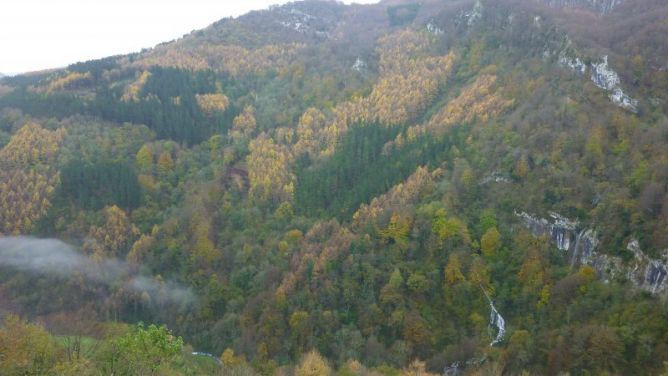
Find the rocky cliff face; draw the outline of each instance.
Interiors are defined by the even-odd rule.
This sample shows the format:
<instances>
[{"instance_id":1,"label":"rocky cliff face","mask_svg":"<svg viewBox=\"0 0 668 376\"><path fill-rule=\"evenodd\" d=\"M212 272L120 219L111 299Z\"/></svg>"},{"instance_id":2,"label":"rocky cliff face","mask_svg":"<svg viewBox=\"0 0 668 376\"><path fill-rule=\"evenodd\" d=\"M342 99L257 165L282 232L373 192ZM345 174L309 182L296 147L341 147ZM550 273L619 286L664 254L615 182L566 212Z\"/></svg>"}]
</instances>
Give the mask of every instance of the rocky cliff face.
<instances>
[{"instance_id":1,"label":"rocky cliff face","mask_svg":"<svg viewBox=\"0 0 668 376\"><path fill-rule=\"evenodd\" d=\"M540 0L554 7L564 7L581 8L590 10L601 14L605 14L610 12L617 6L623 2L623 0Z\"/></svg>"},{"instance_id":2,"label":"rocky cliff face","mask_svg":"<svg viewBox=\"0 0 668 376\"><path fill-rule=\"evenodd\" d=\"M456 23L464 24L469 27L470 27L477 23L483 17L483 13L484 9L482 4L480 1L476 1L473 6L469 11L464 11L460 13Z\"/></svg>"},{"instance_id":3,"label":"rocky cliff face","mask_svg":"<svg viewBox=\"0 0 668 376\"><path fill-rule=\"evenodd\" d=\"M637 112L638 101L625 94L621 86L621 81L618 74L608 66L608 57L606 55L599 63L592 63L591 70L591 81L597 86L609 92L609 97L612 102L617 105L633 112Z\"/></svg>"},{"instance_id":4,"label":"rocky cliff face","mask_svg":"<svg viewBox=\"0 0 668 376\"><path fill-rule=\"evenodd\" d=\"M548 236L556 247L564 252L573 268L584 265L588 265L594 268L601 279L605 281L621 278L626 279L636 287L654 294L660 294L668 290L668 250L665 250L659 259L654 259L646 255L641 249L637 240L633 239L627 244L627 249L634 254L634 259L626 263L621 258L604 254L597 251L598 241L597 233L592 229L584 228L578 230L579 226L578 222L564 217L552 212L549 219L533 216L525 212L515 213L521 220L524 226L531 231L534 236Z\"/></svg>"},{"instance_id":5,"label":"rocky cliff face","mask_svg":"<svg viewBox=\"0 0 668 376\"><path fill-rule=\"evenodd\" d=\"M534 236L538 236L548 235L557 248L563 251L570 251L571 245L575 245L575 242L577 234L576 229L577 223L555 213L550 214L550 219L536 217L524 212L516 213L523 221L525 226L532 232Z\"/></svg>"},{"instance_id":6,"label":"rocky cliff face","mask_svg":"<svg viewBox=\"0 0 668 376\"><path fill-rule=\"evenodd\" d=\"M623 89L621 80L618 73L610 67L607 55L600 58L581 56L575 48L570 38L565 34L562 43L558 50L547 50L543 52L544 59L556 58L556 62L561 66L575 73L584 76L589 70L590 74L590 80L598 87L606 91L611 102L620 107L632 112L636 113L639 102L625 93ZM591 64L586 64L584 60L592 60Z\"/></svg>"},{"instance_id":7,"label":"rocky cliff face","mask_svg":"<svg viewBox=\"0 0 668 376\"><path fill-rule=\"evenodd\" d=\"M655 294L664 292L668 287L666 280L668 276L668 249L663 252L661 259L653 259L647 256L641 249L637 240L631 240L626 248L634 254L634 260L630 263L632 267L627 270L627 278L636 286L650 292Z\"/></svg>"}]
</instances>

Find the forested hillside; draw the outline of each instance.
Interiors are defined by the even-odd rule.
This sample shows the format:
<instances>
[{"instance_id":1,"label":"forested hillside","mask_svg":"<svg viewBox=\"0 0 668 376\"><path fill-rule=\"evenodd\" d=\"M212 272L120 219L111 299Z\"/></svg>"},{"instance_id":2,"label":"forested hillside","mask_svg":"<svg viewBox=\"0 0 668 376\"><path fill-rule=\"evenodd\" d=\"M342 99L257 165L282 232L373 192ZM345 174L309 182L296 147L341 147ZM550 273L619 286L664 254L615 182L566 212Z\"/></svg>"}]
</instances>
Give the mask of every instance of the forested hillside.
<instances>
[{"instance_id":1,"label":"forested hillside","mask_svg":"<svg viewBox=\"0 0 668 376\"><path fill-rule=\"evenodd\" d=\"M422 0L386 0L374 5L346 5L332 1L302 1L218 21L209 27L134 54L78 63L64 69L0 78L0 319L0 374L113 375L183 374L266 375L615 374L665 374L668 356L668 5L659 0Z\"/></svg>"}]
</instances>

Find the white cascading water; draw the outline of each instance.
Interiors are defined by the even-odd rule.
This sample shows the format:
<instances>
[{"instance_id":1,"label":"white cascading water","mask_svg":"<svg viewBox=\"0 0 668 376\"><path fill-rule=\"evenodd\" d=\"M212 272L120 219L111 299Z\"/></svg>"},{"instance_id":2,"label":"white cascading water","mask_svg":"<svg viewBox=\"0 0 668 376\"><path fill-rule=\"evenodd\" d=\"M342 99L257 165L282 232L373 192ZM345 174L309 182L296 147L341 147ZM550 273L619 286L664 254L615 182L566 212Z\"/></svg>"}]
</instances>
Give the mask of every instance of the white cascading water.
<instances>
[{"instance_id":1,"label":"white cascading water","mask_svg":"<svg viewBox=\"0 0 668 376\"><path fill-rule=\"evenodd\" d=\"M483 290L484 293L490 305L491 310L490 317L490 326L494 326L498 329L498 333L494 339L490 344L490 346L494 346L504 340L506 330L505 325L505 321L503 317L499 313L489 295Z\"/></svg>"},{"instance_id":2,"label":"white cascading water","mask_svg":"<svg viewBox=\"0 0 668 376\"><path fill-rule=\"evenodd\" d=\"M498 332L495 338L490 344L491 347L503 341L506 331L504 318L499 313L490 297L481 285L480 286L490 305L491 310L490 317L490 326L496 326ZM446 376L456 376L461 374L462 367L476 366L482 364L487 360L487 356L483 355L482 357L477 359L475 357L464 362L457 361L444 368L443 375Z\"/></svg>"}]
</instances>

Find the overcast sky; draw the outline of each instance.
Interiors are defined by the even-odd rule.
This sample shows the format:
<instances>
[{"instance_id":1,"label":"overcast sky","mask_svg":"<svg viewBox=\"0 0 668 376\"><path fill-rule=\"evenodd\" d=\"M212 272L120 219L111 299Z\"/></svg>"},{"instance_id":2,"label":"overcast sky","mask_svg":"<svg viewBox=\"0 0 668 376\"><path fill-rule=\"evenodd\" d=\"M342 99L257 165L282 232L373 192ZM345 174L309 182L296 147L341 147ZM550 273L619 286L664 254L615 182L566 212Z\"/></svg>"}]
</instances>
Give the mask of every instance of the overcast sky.
<instances>
[{"instance_id":1,"label":"overcast sky","mask_svg":"<svg viewBox=\"0 0 668 376\"><path fill-rule=\"evenodd\" d=\"M138 51L144 48L177 38L193 30L203 28L224 17L241 15L251 10L264 9L273 4L288 3L286 0L10 0L0 3L0 72L12 74L65 66L75 62ZM378 0L344 0L345 3L374 3Z\"/></svg>"}]
</instances>

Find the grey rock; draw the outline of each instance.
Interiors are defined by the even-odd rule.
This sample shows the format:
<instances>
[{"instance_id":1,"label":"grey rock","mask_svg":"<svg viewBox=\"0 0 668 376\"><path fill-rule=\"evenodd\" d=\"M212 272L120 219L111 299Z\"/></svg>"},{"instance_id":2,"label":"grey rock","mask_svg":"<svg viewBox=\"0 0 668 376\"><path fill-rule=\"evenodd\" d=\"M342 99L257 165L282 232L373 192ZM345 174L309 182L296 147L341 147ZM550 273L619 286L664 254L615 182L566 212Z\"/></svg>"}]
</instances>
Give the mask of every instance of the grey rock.
<instances>
[{"instance_id":1,"label":"grey rock","mask_svg":"<svg viewBox=\"0 0 668 376\"><path fill-rule=\"evenodd\" d=\"M588 265L596 270L598 277L606 283L617 278L624 278L630 281L634 287L655 294L660 294L668 291L668 250L664 251L661 258L655 259L648 256L641 250L638 240L632 239L626 248L634 254L634 260L625 264L621 258L597 252L597 247L599 243L597 232L589 228L577 230L578 222L551 212L550 219L533 216L525 212L514 213L521 219L524 225L535 237L548 236L556 247L564 252L569 259L572 268Z\"/></svg>"}]
</instances>

